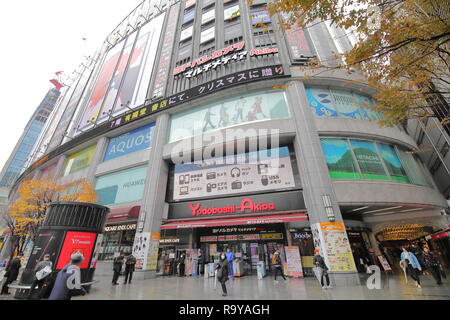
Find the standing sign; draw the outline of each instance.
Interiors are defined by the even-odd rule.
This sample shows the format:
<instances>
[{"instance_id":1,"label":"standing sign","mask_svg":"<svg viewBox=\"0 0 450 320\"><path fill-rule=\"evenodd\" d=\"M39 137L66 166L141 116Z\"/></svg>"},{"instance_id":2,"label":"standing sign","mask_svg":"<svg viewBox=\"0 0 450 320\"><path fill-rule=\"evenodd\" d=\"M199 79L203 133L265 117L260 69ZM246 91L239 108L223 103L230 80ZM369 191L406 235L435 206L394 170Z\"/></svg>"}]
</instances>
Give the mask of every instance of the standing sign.
<instances>
[{"instance_id":1,"label":"standing sign","mask_svg":"<svg viewBox=\"0 0 450 320\"><path fill-rule=\"evenodd\" d=\"M279 148L243 154L226 158L218 158L180 165L175 165L174 184L174 192L173 199L177 200L220 195L251 192L295 187L294 177L288 147Z\"/></svg>"},{"instance_id":2,"label":"standing sign","mask_svg":"<svg viewBox=\"0 0 450 320\"><path fill-rule=\"evenodd\" d=\"M156 270L158 257L158 253L160 238L160 234L158 233L150 233L150 241L149 245L147 262L146 267L147 270Z\"/></svg>"},{"instance_id":3,"label":"standing sign","mask_svg":"<svg viewBox=\"0 0 450 320\"><path fill-rule=\"evenodd\" d=\"M93 257L90 264L90 268L96 268L97 263L99 254L100 252L102 242L103 238L103 234L98 234L96 242L93 253Z\"/></svg>"},{"instance_id":4,"label":"standing sign","mask_svg":"<svg viewBox=\"0 0 450 320\"><path fill-rule=\"evenodd\" d=\"M385 271L392 271L392 269L389 264L387 260L381 255L377 255L378 259L384 270Z\"/></svg>"},{"instance_id":5,"label":"standing sign","mask_svg":"<svg viewBox=\"0 0 450 320\"><path fill-rule=\"evenodd\" d=\"M288 276L291 276L295 278L303 278L303 273L300 254L299 247L297 246L286 246L285 248L284 246L286 256L288 272Z\"/></svg>"},{"instance_id":6,"label":"standing sign","mask_svg":"<svg viewBox=\"0 0 450 320\"><path fill-rule=\"evenodd\" d=\"M150 233L148 232L143 232L141 233L136 233L133 246L132 253L133 255L136 259L136 263L135 268L138 270L145 270L147 263L149 249L150 243Z\"/></svg>"},{"instance_id":7,"label":"standing sign","mask_svg":"<svg viewBox=\"0 0 450 320\"><path fill-rule=\"evenodd\" d=\"M314 243L316 248L321 248L321 254L324 258L331 272L349 272L356 271L356 268L348 238L346 232L344 224L339 222L328 222L324 223L319 223L312 225L312 231L314 238Z\"/></svg>"}]
</instances>

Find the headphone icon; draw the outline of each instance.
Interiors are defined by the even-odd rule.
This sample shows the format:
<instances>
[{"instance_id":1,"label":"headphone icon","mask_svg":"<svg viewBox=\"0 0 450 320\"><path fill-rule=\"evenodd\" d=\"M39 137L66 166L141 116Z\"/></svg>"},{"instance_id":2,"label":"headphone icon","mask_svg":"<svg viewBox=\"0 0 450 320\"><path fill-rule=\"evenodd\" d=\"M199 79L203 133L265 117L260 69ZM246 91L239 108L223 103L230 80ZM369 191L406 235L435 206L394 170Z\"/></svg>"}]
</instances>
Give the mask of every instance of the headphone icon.
<instances>
[{"instance_id":1,"label":"headphone icon","mask_svg":"<svg viewBox=\"0 0 450 320\"><path fill-rule=\"evenodd\" d=\"M231 170L231 174L232 178L236 178L240 176L241 174L241 170L238 168L236 167Z\"/></svg>"}]
</instances>

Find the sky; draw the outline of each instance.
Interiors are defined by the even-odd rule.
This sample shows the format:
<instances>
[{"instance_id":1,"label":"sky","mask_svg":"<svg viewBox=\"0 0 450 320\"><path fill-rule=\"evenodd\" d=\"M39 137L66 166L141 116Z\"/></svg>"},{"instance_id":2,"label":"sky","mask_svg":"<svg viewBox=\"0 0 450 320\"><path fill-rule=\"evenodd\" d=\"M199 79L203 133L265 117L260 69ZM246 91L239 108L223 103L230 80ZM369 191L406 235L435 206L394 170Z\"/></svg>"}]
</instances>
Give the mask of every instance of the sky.
<instances>
[{"instance_id":1,"label":"sky","mask_svg":"<svg viewBox=\"0 0 450 320\"><path fill-rule=\"evenodd\" d=\"M85 60L83 56L92 56L109 34L142 0L79 0L73 1L63 0L22 0L20 1L0 1L0 30L2 30L2 43L0 47L0 68L2 76L0 78L0 109L3 113L0 117L0 170L2 169L15 146L31 116L52 85L49 80L55 77L55 72L61 71L70 76L75 69Z\"/></svg>"}]
</instances>

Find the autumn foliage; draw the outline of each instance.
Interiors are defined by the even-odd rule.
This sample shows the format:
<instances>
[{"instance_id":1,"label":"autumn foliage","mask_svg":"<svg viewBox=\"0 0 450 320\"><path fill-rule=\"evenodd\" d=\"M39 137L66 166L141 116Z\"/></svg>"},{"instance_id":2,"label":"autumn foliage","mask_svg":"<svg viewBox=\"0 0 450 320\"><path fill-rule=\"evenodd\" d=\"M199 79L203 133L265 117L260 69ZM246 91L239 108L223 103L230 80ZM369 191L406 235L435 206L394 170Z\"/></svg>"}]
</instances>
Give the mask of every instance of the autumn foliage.
<instances>
[{"instance_id":1,"label":"autumn foliage","mask_svg":"<svg viewBox=\"0 0 450 320\"><path fill-rule=\"evenodd\" d=\"M18 192L18 197L9 208L5 219L13 237L16 241L13 250L17 250L17 252L21 252L25 243L28 239L34 240L38 230L45 218L46 210L48 205L53 202L64 201L87 202L96 202L96 196L95 192L91 185L85 180L80 180L64 184L59 183L58 181L47 179L41 179L39 180L25 180L20 186Z\"/></svg>"},{"instance_id":2,"label":"autumn foliage","mask_svg":"<svg viewBox=\"0 0 450 320\"><path fill-rule=\"evenodd\" d=\"M364 77L358 80L366 83L377 92L373 97L378 101L375 109L385 115L380 124L389 125L397 124L407 119L437 116L444 125L449 123L448 105L450 78L450 2L439 0L277 0L267 5L271 16L281 18L279 22L285 29L295 25L307 29L316 24L326 21L356 36L356 44L349 52L337 54L333 61L316 60L307 68L311 69L343 69L352 74L361 70Z\"/></svg>"}]
</instances>

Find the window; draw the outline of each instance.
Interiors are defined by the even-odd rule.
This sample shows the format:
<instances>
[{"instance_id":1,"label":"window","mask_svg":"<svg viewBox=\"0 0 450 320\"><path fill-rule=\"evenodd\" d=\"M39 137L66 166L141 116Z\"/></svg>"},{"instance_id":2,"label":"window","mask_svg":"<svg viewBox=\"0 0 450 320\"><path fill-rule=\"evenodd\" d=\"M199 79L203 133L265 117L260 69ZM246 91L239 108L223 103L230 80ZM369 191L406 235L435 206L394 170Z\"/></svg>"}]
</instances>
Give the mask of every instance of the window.
<instances>
[{"instance_id":1,"label":"window","mask_svg":"<svg viewBox=\"0 0 450 320\"><path fill-rule=\"evenodd\" d=\"M361 170L362 176L364 179L368 179L375 180L373 179L385 180L389 179L383 166L381 159L373 142L356 140L351 140L351 144L358 164Z\"/></svg>"},{"instance_id":2,"label":"window","mask_svg":"<svg viewBox=\"0 0 450 320\"><path fill-rule=\"evenodd\" d=\"M345 139L321 139L321 143L328 167L330 172L331 178L338 179L359 179L360 177L348 141Z\"/></svg>"},{"instance_id":3,"label":"window","mask_svg":"<svg viewBox=\"0 0 450 320\"><path fill-rule=\"evenodd\" d=\"M388 145L379 143L378 145L381 153L381 156L385 164L390 175L392 180L409 183L409 180L399 158L394 148Z\"/></svg>"}]
</instances>

